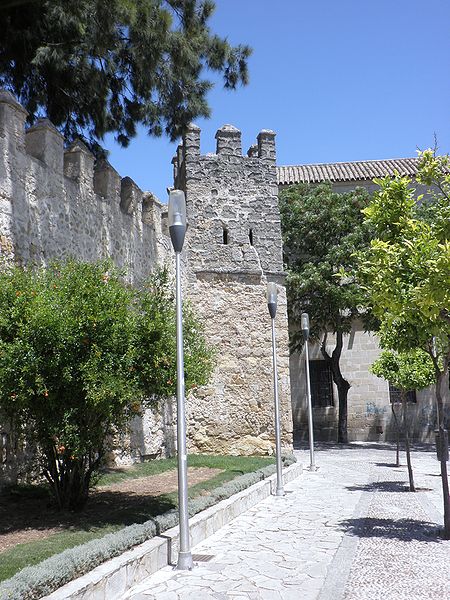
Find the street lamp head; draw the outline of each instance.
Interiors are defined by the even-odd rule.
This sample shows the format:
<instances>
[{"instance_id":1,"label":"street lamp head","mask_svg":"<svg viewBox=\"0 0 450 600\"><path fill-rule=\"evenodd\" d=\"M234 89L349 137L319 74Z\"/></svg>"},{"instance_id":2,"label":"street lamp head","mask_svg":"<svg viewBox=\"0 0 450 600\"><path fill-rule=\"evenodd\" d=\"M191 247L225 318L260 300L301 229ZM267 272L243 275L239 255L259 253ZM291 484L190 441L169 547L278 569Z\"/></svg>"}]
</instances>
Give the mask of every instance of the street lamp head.
<instances>
[{"instance_id":1,"label":"street lamp head","mask_svg":"<svg viewBox=\"0 0 450 600\"><path fill-rule=\"evenodd\" d=\"M274 319L276 315L277 305L277 290L276 283L272 282L268 282L267 287L267 298L268 308L271 318Z\"/></svg>"},{"instance_id":2,"label":"street lamp head","mask_svg":"<svg viewBox=\"0 0 450 600\"><path fill-rule=\"evenodd\" d=\"M305 341L307 341L309 337L310 326L309 321L309 317L308 313L302 313L301 316L301 328L303 335Z\"/></svg>"},{"instance_id":3,"label":"street lamp head","mask_svg":"<svg viewBox=\"0 0 450 600\"><path fill-rule=\"evenodd\" d=\"M171 190L169 194L168 211L168 217L169 231L173 247L176 253L181 252L184 242L185 235L187 227L185 193L180 190Z\"/></svg>"}]
</instances>

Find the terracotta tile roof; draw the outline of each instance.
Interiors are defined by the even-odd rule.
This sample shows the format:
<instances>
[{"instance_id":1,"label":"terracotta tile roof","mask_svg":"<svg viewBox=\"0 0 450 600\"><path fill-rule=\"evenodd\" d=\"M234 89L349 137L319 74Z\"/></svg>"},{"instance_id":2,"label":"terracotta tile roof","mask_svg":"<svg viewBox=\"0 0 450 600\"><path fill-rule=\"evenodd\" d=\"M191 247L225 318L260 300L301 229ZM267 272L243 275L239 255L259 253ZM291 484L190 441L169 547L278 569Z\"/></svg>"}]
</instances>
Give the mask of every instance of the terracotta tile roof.
<instances>
[{"instance_id":1,"label":"terracotta tile roof","mask_svg":"<svg viewBox=\"0 0 450 600\"><path fill-rule=\"evenodd\" d=\"M325 181L340 182L366 181L379 177L394 176L394 171L398 171L401 176L409 176L413 177L417 174L418 158L403 158L399 159L374 160L350 162L313 164L288 166L283 166L277 167L277 174L278 184L285 185L299 183L317 183Z\"/></svg>"}]
</instances>

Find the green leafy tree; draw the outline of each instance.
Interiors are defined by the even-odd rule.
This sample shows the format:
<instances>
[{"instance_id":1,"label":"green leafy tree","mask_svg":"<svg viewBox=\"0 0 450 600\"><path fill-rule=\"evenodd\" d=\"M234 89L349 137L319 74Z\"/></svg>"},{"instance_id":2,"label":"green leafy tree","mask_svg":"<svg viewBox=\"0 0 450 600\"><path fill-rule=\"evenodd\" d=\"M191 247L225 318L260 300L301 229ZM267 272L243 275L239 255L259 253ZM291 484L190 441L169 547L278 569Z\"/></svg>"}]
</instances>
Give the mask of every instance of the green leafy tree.
<instances>
[{"instance_id":1,"label":"green leafy tree","mask_svg":"<svg viewBox=\"0 0 450 600\"><path fill-rule=\"evenodd\" d=\"M356 264L355 252L366 245L370 238L369 227L363 224L362 209L368 205L370 195L363 189L341 194L333 192L330 184L313 186L302 184L282 190L280 197L280 207L284 249L284 258L288 273L287 286L289 316L292 323L300 323L301 312L309 312L312 338L320 343L321 353L330 366L333 380L337 387L339 406L338 429L338 443L348 442L347 427L347 398L350 385L342 373L340 363L343 347L343 335L349 332L355 319L366 315L359 285L352 276L341 278L336 275L342 269L351 274ZM299 351L304 343L300 331L292 333L291 348ZM329 334L336 335L333 351L328 350Z\"/></svg>"},{"instance_id":2,"label":"green leafy tree","mask_svg":"<svg viewBox=\"0 0 450 600\"><path fill-rule=\"evenodd\" d=\"M206 97L213 84L204 75L205 70L222 73L225 87L233 89L248 82L247 60L251 52L247 45L232 46L224 39L211 32L208 23L216 5L210 0L79 0L72 2L65 0L8 0L0 6L0 84L15 93L30 114L30 124L39 116L45 115L62 131L68 140L83 136L92 146L108 132L114 132L122 145L126 146L135 134L137 125L142 124L151 136L159 136L164 131L172 140L178 137L189 122L195 118L209 116L210 112Z\"/></svg>"},{"instance_id":3,"label":"green leafy tree","mask_svg":"<svg viewBox=\"0 0 450 600\"><path fill-rule=\"evenodd\" d=\"M373 312L381 321L380 335L383 347L390 348L401 352L419 348L428 353L434 365L439 435L443 440L446 422L445 406L448 411L448 375L450 355L450 177L448 173L449 157L438 157L431 149L420 154L418 182L430 186L430 191L426 198L416 197L414 187L408 178L400 178L377 180L381 190L374 196L373 201L365 211L366 219L375 230L375 238L366 252L361 253L360 279L367 293ZM450 539L450 502L446 462L444 458L440 462L443 491L445 536Z\"/></svg>"},{"instance_id":4,"label":"green leafy tree","mask_svg":"<svg viewBox=\"0 0 450 600\"><path fill-rule=\"evenodd\" d=\"M407 411L407 395L408 391L419 390L429 386L434 382L435 375L433 362L429 354L420 349L399 353L389 350L383 351L379 357L373 364L370 371L377 376L385 379L400 390L401 399L403 414L403 430L404 434L408 469L410 489L411 493L415 491L414 481L410 450L409 433L409 427Z\"/></svg>"},{"instance_id":5,"label":"green leafy tree","mask_svg":"<svg viewBox=\"0 0 450 600\"><path fill-rule=\"evenodd\" d=\"M92 477L98 470L115 433L124 429L130 417L141 412L141 407L156 397L167 397L175 394L176 376L175 312L173 296L167 274L163 271L155 274L140 291L125 284L119 272L108 263L93 264L69 262L46 269L24 269L15 267L0 271L0 410L24 435L32 436L38 448L42 472L50 484L57 503L62 508L81 509L87 500ZM186 389L190 389L207 381L212 365L211 354L206 345L199 325L188 310L185 316Z\"/></svg>"}]
</instances>

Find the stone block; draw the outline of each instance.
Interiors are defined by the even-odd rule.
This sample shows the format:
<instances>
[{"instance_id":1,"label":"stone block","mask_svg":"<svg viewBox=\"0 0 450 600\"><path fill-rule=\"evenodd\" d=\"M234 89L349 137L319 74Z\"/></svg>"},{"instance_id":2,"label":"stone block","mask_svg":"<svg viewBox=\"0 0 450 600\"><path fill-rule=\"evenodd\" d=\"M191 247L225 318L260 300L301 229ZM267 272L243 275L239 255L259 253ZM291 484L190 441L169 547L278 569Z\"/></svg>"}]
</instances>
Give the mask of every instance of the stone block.
<instances>
[{"instance_id":1,"label":"stone block","mask_svg":"<svg viewBox=\"0 0 450 600\"><path fill-rule=\"evenodd\" d=\"M127 574L126 565L120 567L113 573L107 578L105 589L105 598L108 598L108 600L113 600L119 598L124 595L127 589Z\"/></svg>"},{"instance_id":2,"label":"stone block","mask_svg":"<svg viewBox=\"0 0 450 600\"><path fill-rule=\"evenodd\" d=\"M113 201L119 197L121 186L121 180L120 176L114 168L106 161L100 161L96 166L94 172L94 192L106 200Z\"/></svg>"},{"instance_id":3,"label":"stone block","mask_svg":"<svg viewBox=\"0 0 450 600\"><path fill-rule=\"evenodd\" d=\"M231 125L223 125L216 133L215 137L217 142L216 153L225 156L235 156L242 157L241 132L235 127Z\"/></svg>"},{"instance_id":4,"label":"stone block","mask_svg":"<svg viewBox=\"0 0 450 600\"><path fill-rule=\"evenodd\" d=\"M95 585L95 583L80 593L79 600L109 600L109 597L105 595L105 588L102 581L100 584Z\"/></svg>"},{"instance_id":5,"label":"stone block","mask_svg":"<svg viewBox=\"0 0 450 600\"><path fill-rule=\"evenodd\" d=\"M251 158L256 157L258 157L258 145L256 144L252 144L249 148L247 152L247 156Z\"/></svg>"},{"instance_id":6,"label":"stone block","mask_svg":"<svg viewBox=\"0 0 450 600\"><path fill-rule=\"evenodd\" d=\"M258 149L258 154L259 158L266 159L275 162L276 160L275 137L276 135L274 131L270 130L263 130L257 135Z\"/></svg>"},{"instance_id":7,"label":"stone block","mask_svg":"<svg viewBox=\"0 0 450 600\"><path fill-rule=\"evenodd\" d=\"M120 207L123 212L127 214L131 215L135 213L142 202L143 192L137 185L130 177L124 177L121 181L121 194Z\"/></svg>"},{"instance_id":8,"label":"stone block","mask_svg":"<svg viewBox=\"0 0 450 600\"><path fill-rule=\"evenodd\" d=\"M58 173L63 173L64 153L64 139L62 135L48 119L39 119L35 125L26 131L26 149L27 153L45 163L51 169Z\"/></svg>"},{"instance_id":9,"label":"stone block","mask_svg":"<svg viewBox=\"0 0 450 600\"><path fill-rule=\"evenodd\" d=\"M176 157L176 159L178 167L179 168L181 168L184 158L184 151L182 143L177 146Z\"/></svg>"},{"instance_id":10,"label":"stone block","mask_svg":"<svg viewBox=\"0 0 450 600\"><path fill-rule=\"evenodd\" d=\"M25 124L28 113L16 100L12 93L4 89L0 89L0 143L4 139L9 147L9 151L14 150L24 151L25 147Z\"/></svg>"},{"instance_id":11,"label":"stone block","mask_svg":"<svg viewBox=\"0 0 450 600\"><path fill-rule=\"evenodd\" d=\"M94 164L95 160L94 156L87 147L81 140L75 140L68 148L64 154L64 175L69 178L86 185L91 188L93 187Z\"/></svg>"},{"instance_id":12,"label":"stone block","mask_svg":"<svg viewBox=\"0 0 450 600\"><path fill-rule=\"evenodd\" d=\"M173 180L176 181L178 176L179 169L177 157L176 155L172 158L171 163L173 166Z\"/></svg>"},{"instance_id":13,"label":"stone block","mask_svg":"<svg viewBox=\"0 0 450 600\"><path fill-rule=\"evenodd\" d=\"M200 135L201 131L199 127L195 124L191 123L188 127L183 138L183 158L187 163L200 157Z\"/></svg>"}]
</instances>

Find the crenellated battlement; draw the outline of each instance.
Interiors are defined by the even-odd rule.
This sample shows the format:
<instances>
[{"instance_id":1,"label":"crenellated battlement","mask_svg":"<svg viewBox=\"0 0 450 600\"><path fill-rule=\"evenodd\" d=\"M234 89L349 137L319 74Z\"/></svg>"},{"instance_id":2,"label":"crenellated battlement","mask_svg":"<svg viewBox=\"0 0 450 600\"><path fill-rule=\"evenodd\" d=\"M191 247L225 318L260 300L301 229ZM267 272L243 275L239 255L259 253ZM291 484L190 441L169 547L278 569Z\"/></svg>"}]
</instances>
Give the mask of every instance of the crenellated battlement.
<instances>
[{"instance_id":1,"label":"crenellated battlement","mask_svg":"<svg viewBox=\"0 0 450 600\"><path fill-rule=\"evenodd\" d=\"M16 100L10 92L5 90L0 90L0 135L3 145L7 145L9 152L17 152L38 160L49 169L54 177L63 176L91 189L95 194L105 200L113 200L120 196L120 206L124 213L130 215L136 212L142 214L143 192L131 178L127 177L122 178L107 160L99 161L96 165L95 158L84 143L80 140L76 140L66 148L63 136L48 118L39 119L31 128L26 128L25 124L28 113Z\"/></svg>"},{"instance_id":2,"label":"crenellated battlement","mask_svg":"<svg viewBox=\"0 0 450 600\"><path fill-rule=\"evenodd\" d=\"M66 255L73 255L87 260L110 256L121 266L128 268L131 279L139 279L147 274L157 262L163 260L168 247L165 232L164 218L165 208L154 196L144 193L130 177L122 177L106 160L98 161L80 139L66 147L64 137L48 119L40 119L30 128L26 128L27 112L8 91L0 90L0 234L10 239L14 257L21 262L43 262Z\"/></svg>"},{"instance_id":3,"label":"crenellated battlement","mask_svg":"<svg viewBox=\"0 0 450 600\"><path fill-rule=\"evenodd\" d=\"M196 124L190 124L183 138L183 143L178 146L176 154L171 161L174 167L174 180L176 185L182 186L186 178L186 172L190 165L202 160L211 161L231 162L235 163L240 160L243 166L250 159L262 159L267 167L275 167L276 158L275 141L275 132L268 130L262 130L257 137L257 143L249 147L246 157L242 153L241 131L232 125L227 124L222 126L215 134L216 144L216 154L200 155L201 130Z\"/></svg>"},{"instance_id":4,"label":"crenellated battlement","mask_svg":"<svg viewBox=\"0 0 450 600\"><path fill-rule=\"evenodd\" d=\"M216 153L203 155L200 150L201 130L195 125L190 124L173 160L175 186L186 191L188 219L193 226L187 237L190 249L190 263L196 272L207 274L227 273L237 276L240 272L257 279L262 276L281 277L282 267L280 222L277 197L275 132L263 129L258 135L256 144L252 145L245 156L242 152L241 131L232 125L224 125L215 133Z\"/></svg>"}]
</instances>

